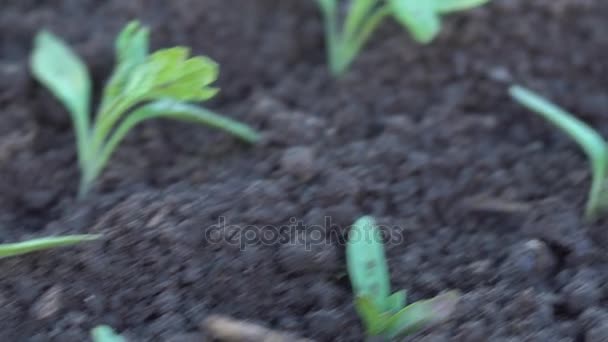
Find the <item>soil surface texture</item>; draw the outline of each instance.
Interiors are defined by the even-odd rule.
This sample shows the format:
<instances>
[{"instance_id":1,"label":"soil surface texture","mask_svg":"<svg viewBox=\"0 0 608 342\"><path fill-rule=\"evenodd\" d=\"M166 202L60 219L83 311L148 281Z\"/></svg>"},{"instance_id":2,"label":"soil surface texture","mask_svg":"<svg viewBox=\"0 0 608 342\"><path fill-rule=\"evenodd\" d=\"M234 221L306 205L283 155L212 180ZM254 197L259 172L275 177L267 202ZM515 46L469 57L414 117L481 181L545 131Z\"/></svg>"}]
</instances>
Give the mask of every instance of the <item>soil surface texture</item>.
<instances>
[{"instance_id":1,"label":"soil surface texture","mask_svg":"<svg viewBox=\"0 0 608 342\"><path fill-rule=\"evenodd\" d=\"M507 86L517 82L541 92L608 135L608 20L608 2L599 0L495 0L482 8L446 17L441 35L429 46L417 45L399 25L389 20L379 30L343 79L333 80L326 70L322 20L313 0L18 0L1 0L0 23L0 243L56 234L102 233L103 241L0 260L0 335L6 341L87 341L91 327L106 323L133 341L211 341L202 321L213 315L223 315L318 341L362 341L365 335L353 306L353 296L346 273L343 238L351 224L362 214L374 215L394 240L386 244L393 289L407 289L410 302L455 289L463 292L451 320L402 341L535 341L608 342L608 228L606 222L588 224L582 219L590 178L587 159L570 139L508 98ZM183 122L152 121L135 128L119 148L89 198L75 200L79 176L72 125L67 111L30 76L27 63L35 32L45 27L68 41L90 66L97 95L113 65L113 41L117 32L132 18L150 25L154 49L183 44L221 64L220 95L205 106L260 129L265 139L257 146L248 146L223 133Z\"/></svg>"}]
</instances>

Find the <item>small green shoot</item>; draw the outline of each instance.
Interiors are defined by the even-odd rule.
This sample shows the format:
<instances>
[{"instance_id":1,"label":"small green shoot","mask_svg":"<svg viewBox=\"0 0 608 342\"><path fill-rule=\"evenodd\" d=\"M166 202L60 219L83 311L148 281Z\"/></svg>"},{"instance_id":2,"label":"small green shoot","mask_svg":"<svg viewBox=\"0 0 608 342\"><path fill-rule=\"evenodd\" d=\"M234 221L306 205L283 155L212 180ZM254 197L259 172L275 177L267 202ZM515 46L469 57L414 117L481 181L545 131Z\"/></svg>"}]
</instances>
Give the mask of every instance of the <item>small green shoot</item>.
<instances>
[{"instance_id":1,"label":"small green shoot","mask_svg":"<svg viewBox=\"0 0 608 342\"><path fill-rule=\"evenodd\" d=\"M184 46L162 49L150 54L148 50L150 30L133 21L123 29L116 41L116 66L105 86L98 111L94 120L90 117L91 99L91 81L86 66L67 44L50 32L42 31L35 37L35 45L30 62L33 75L57 97L69 111L74 125L80 168L82 173L79 193L81 197L87 194L119 144L133 127L146 120L160 117L194 122L223 130L249 143L254 143L260 139L258 133L245 125L202 108L188 103L209 100L219 91L211 85L218 77L218 65L207 57L190 57L190 50Z\"/></svg>"},{"instance_id":2,"label":"small green shoot","mask_svg":"<svg viewBox=\"0 0 608 342\"><path fill-rule=\"evenodd\" d=\"M101 235L67 235L69 236L39 238L16 243L0 244L0 259L24 254L48 249L76 245L84 242L96 240L102 237Z\"/></svg>"},{"instance_id":3,"label":"small green shoot","mask_svg":"<svg viewBox=\"0 0 608 342\"><path fill-rule=\"evenodd\" d=\"M586 206L585 215L586 219L591 221L596 219L600 215L606 212L608 208L608 183L606 178L608 169L608 145L601 135L588 125L578 119L572 114L555 105L539 95L526 88L519 86L512 86L509 90L510 94L516 101L532 111L536 113L557 127L573 139L585 153L590 161L592 176L592 182Z\"/></svg>"},{"instance_id":4,"label":"small green shoot","mask_svg":"<svg viewBox=\"0 0 608 342\"><path fill-rule=\"evenodd\" d=\"M346 252L348 272L355 296L355 306L364 324L368 337L381 336L391 338L406 334L410 334L420 329L446 320L453 312L460 297L458 291L451 291L428 300L423 300L406 306L406 295L405 290L390 294L390 279L381 235L376 226L375 220L371 217L365 216L355 222L350 232Z\"/></svg>"},{"instance_id":5,"label":"small green shoot","mask_svg":"<svg viewBox=\"0 0 608 342\"><path fill-rule=\"evenodd\" d=\"M447 13L465 10L480 6L491 0L349 0L345 15L341 16L340 5L340 0L316 0L324 18L325 36L330 70L334 76L340 76L345 72L381 22L387 17L392 16L408 30L418 43L429 44L439 33L441 26L440 16Z\"/></svg>"},{"instance_id":6,"label":"small green shoot","mask_svg":"<svg viewBox=\"0 0 608 342\"><path fill-rule=\"evenodd\" d=\"M97 326L91 330L91 335L93 342L127 342L126 338L125 338L118 334L110 327L106 325Z\"/></svg>"}]
</instances>

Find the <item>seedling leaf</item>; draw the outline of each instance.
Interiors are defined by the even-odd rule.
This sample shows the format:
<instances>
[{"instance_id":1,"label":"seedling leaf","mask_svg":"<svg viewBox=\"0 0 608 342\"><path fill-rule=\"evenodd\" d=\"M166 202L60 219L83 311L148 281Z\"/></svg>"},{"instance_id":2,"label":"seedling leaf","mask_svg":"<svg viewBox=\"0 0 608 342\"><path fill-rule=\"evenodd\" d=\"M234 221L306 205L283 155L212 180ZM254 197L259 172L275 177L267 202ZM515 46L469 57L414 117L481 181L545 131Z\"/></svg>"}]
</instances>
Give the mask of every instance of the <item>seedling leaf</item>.
<instances>
[{"instance_id":1,"label":"seedling leaf","mask_svg":"<svg viewBox=\"0 0 608 342\"><path fill-rule=\"evenodd\" d=\"M366 296L359 296L355 298L355 306L359 315L364 323L367 334L372 336L381 335L385 330L387 325L388 319L388 314L380 310L371 299L370 297Z\"/></svg>"},{"instance_id":2,"label":"seedling leaf","mask_svg":"<svg viewBox=\"0 0 608 342\"><path fill-rule=\"evenodd\" d=\"M81 166L86 163L85 159L89 157L86 148L86 140L90 130L89 113L91 85L87 68L78 56L60 39L48 31L42 31L35 36L34 49L30 61L30 67L35 78L52 92L55 96L68 110L73 121L79 152L79 159Z\"/></svg>"},{"instance_id":3,"label":"seedling leaf","mask_svg":"<svg viewBox=\"0 0 608 342\"><path fill-rule=\"evenodd\" d=\"M433 40L440 30L441 22L435 7L434 1L430 0L388 0L392 8L392 12L397 20L409 30L415 40L421 43L428 43Z\"/></svg>"},{"instance_id":4,"label":"seedling leaf","mask_svg":"<svg viewBox=\"0 0 608 342\"><path fill-rule=\"evenodd\" d=\"M363 25L365 19L370 13L378 3L377 0L353 0L351 6L348 11L348 13L345 24L345 34L348 36L353 36L357 34L357 33Z\"/></svg>"},{"instance_id":5,"label":"seedling leaf","mask_svg":"<svg viewBox=\"0 0 608 342\"><path fill-rule=\"evenodd\" d=\"M217 79L218 75L218 65L210 59L205 57L196 57L188 59L189 53L189 49L182 47L178 47L161 50L151 55L145 66L146 70L146 74L154 75L152 87L144 96L147 99L168 99L184 101L203 101L215 96L218 90L207 86ZM137 81L134 86L138 86Z\"/></svg>"},{"instance_id":6,"label":"seedling leaf","mask_svg":"<svg viewBox=\"0 0 608 342\"><path fill-rule=\"evenodd\" d=\"M389 296L387 300L388 304L388 308L390 312L395 313L401 310L406 304L406 291L402 290L396 292Z\"/></svg>"},{"instance_id":7,"label":"seedling leaf","mask_svg":"<svg viewBox=\"0 0 608 342\"><path fill-rule=\"evenodd\" d=\"M436 10L440 13L447 13L459 11L466 10L481 6L489 2L491 0L434 0Z\"/></svg>"},{"instance_id":8,"label":"seedling leaf","mask_svg":"<svg viewBox=\"0 0 608 342\"><path fill-rule=\"evenodd\" d=\"M346 251L348 273L356 296L361 297L368 297L373 302L375 306L385 312L387 307L387 298L390 293L390 280L385 256L383 243L381 234L376 228L376 224L373 218L368 216L364 216L357 220L350 231Z\"/></svg>"},{"instance_id":9,"label":"seedling leaf","mask_svg":"<svg viewBox=\"0 0 608 342\"><path fill-rule=\"evenodd\" d=\"M144 62L149 53L149 29L143 26L137 21L132 21L119 33L115 45L117 64L131 64L136 65Z\"/></svg>"},{"instance_id":10,"label":"seedling leaf","mask_svg":"<svg viewBox=\"0 0 608 342\"><path fill-rule=\"evenodd\" d=\"M85 120L88 116L90 89L90 80L86 66L82 62L63 41L51 33L46 31L41 31L35 38L35 46L31 61L31 66L34 76L52 92L70 111L76 120Z\"/></svg>"},{"instance_id":11,"label":"seedling leaf","mask_svg":"<svg viewBox=\"0 0 608 342\"><path fill-rule=\"evenodd\" d=\"M29 240L21 242L4 244L0 244L0 258L10 257L53 248L76 245L83 242L96 240L102 237L99 235L67 235L69 236L55 237L48 237Z\"/></svg>"},{"instance_id":12,"label":"seedling leaf","mask_svg":"<svg viewBox=\"0 0 608 342\"><path fill-rule=\"evenodd\" d=\"M440 295L434 298L416 302L404 308L388 320L386 330L388 335L393 338L400 335L409 334L423 328L438 324L448 319L453 313L460 298L460 293L456 291L452 291Z\"/></svg>"},{"instance_id":13,"label":"seedling leaf","mask_svg":"<svg viewBox=\"0 0 608 342\"><path fill-rule=\"evenodd\" d=\"M606 183L606 179L608 168L608 146L604 139L592 128L577 118L572 114L555 105L532 91L520 86L512 86L509 91L511 96L519 103L542 117L557 127L573 139L581 148L590 160L592 169L592 183L586 208L586 217L591 220L595 219L600 213L605 212L608 208L608 189Z\"/></svg>"},{"instance_id":14,"label":"seedling leaf","mask_svg":"<svg viewBox=\"0 0 608 342\"><path fill-rule=\"evenodd\" d=\"M331 15L336 13L337 9L337 4L336 0L317 0L317 2L320 8L323 12L324 14Z\"/></svg>"},{"instance_id":15,"label":"seedling leaf","mask_svg":"<svg viewBox=\"0 0 608 342\"><path fill-rule=\"evenodd\" d=\"M165 117L201 123L224 130L250 143L258 142L260 136L249 127L201 108L195 107L186 103L206 100L216 95L219 90L210 84L218 78L219 66L208 57L190 57L190 51L185 46L163 49L149 55L149 30L135 21L128 24L120 33L115 41L116 57L116 67L104 89L100 107L91 126L89 113L90 82L85 66L66 44L45 30L37 36L31 60L31 68L34 76L54 94L69 110L75 125L81 174L79 197L86 195L120 141L138 123L148 118Z\"/></svg>"},{"instance_id":16,"label":"seedling leaf","mask_svg":"<svg viewBox=\"0 0 608 342\"><path fill-rule=\"evenodd\" d=\"M104 89L104 93L101 114L107 113L107 107L111 105L119 95L124 94L126 84L135 68L145 62L149 52L149 30L136 21L132 21L119 34L115 42L116 58L116 69Z\"/></svg>"},{"instance_id":17,"label":"seedling leaf","mask_svg":"<svg viewBox=\"0 0 608 342\"><path fill-rule=\"evenodd\" d=\"M111 327L105 325L101 325L96 327L91 330L91 336L94 342L128 342L125 338L117 334Z\"/></svg>"}]
</instances>

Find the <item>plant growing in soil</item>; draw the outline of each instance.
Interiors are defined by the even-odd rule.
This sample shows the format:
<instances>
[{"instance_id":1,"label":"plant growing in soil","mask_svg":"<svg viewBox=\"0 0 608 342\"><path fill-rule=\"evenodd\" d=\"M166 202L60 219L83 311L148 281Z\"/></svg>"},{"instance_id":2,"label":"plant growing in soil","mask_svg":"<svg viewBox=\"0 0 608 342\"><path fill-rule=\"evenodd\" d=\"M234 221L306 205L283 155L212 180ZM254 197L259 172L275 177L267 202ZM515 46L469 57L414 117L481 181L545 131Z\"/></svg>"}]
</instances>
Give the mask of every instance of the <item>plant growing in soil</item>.
<instances>
[{"instance_id":1,"label":"plant growing in soil","mask_svg":"<svg viewBox=\"0 0 608 342\"><path fill-rule=\"evenodd\" d=\"M364 323L368 336L392 338L414 332L419 329L438 323L449 317L454 310L460 296L457 291L448 292L428 300L419 301L406 306L406 291L401 291L390 294L390 279L381 235L376 226L375 220L368 216L364 216L355 222L350 232L346 252L348 273L355 295L355 305L358 313Z\"/></svg>"},{"instance_id":2,"label":"plant growing in soil","mask_svg":"<svg viewBox=\"0 0 608 342\"><path fill-rule=\"evenodd\" d=\"M93 342L126 342L127 340L122 336L118 334L109 326L103 325L99 325L101 326L97 326L91 330L91 335Z\"/></svg>"},{"instance_id":3,"label":"plant growing in soil","mask_svg":"<svg viewBox=\"0 0 608 342\"><path fill-rule=\"evenodd\" d=\"M249 143L255 143L260 136L249 127L200 107L188 104L189 101L202 101L212 98L219 90L209 85L217 79L218 65L206 56L191 57L187 47L177 47L162 49L150 54L148 50L149 40L149 30L134 21L125 27L119 35L115 44L117 63L113 72L103 91L101 103L93 123L90 117L91 81L86 67L77 55L61 40L50 32L42 31L35 37L35 46L31 59L31 68L34 76L54 94L69 110L75 129L80 169L82 173L79 194L82 198L88 192L108 161L117 146L131 129L144 120L161 117L189 121L223 130Z\"/></svg>"},{"instance_id":4,"label":"plant growing in soil","mask_svg":"<svg viewBox=\"0 0 608 342\"><path fill-rule=\"evenodd\" d=\"M349 0L349 4L344 15L342 15L339 0L316 0L324 17L325 37L330 70L334 76L339 76L345 72L378 26L387 16L392 16L406 28L417 42L425 44L430 43L438 34L441 28L440 15L447 13L470 9L484 4L490 0ZM339 20L344 17L343 23Z\"/></svg>"},{"instance_id":5,"label":"plant growing in soil","mask_svg":"<svg viewBox=\"0 0 608 342\"><path fill-rule=\"evenodd\" d=\"M48 249L75 245L83 242L96 240L102 237L99 235L69 235L67 236L38 238L16 243L0 244L0 259L24 254Z\"/></svg>"},{"instance_id":6,"label":"plant growing in soil","mask_svg":"<svg viewBox=\"0 0 608 342\"><path fill-rule=\"evenodd\" d=\"M606 212L608 208L608 183L606 178L608 169L608 145L601 135L588 125L578 119L572 114L566 111L530 90L520 86L512 86L509 91L511 96L519 103L536 113L560 129L574 140L586 154L590 161L592 176L592 182L587 201L585 213L585 217L589 220L594 220L601 214Z\"/></svg>"}]
</instances>

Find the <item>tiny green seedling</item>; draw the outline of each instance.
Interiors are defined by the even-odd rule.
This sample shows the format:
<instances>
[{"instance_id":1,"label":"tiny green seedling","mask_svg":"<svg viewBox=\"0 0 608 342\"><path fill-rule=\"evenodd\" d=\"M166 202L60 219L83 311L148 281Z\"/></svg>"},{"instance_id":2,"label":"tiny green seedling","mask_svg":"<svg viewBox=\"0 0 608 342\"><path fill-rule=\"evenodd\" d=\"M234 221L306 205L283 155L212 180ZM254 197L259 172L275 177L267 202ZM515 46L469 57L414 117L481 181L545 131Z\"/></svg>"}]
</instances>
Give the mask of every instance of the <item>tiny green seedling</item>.
<instances>
[{"instance_id":1,"label":"tiny green seedling","mask_svg":"<svg viewBox=\"0 0 608 342\"><path fill-rule=\"evenodd\" d=\"M325 34L330 70L334 76L339 76L345 72L378 26L385 18L391 15L406 28L417 42L426 44L431 42L438 34L441 28L441 15L447 13L470 9L485 4L491 0L349 0L349 5L344 16L343 25L341 21L340 0L316 0L324 16Z\"/></svg>"},{"instance_id":2,"label":"tiny green seedling","mask_svg":"<svg viewBox=\"0 0 608 342\"><path fill-rule=\"evenodd\" d=\"M35 47L30 61L33 75L55 95L69 111L74 124L80 168L82 173L79 193L81 197L86 195L118 145L132 128L144 120L161 117L194 122L223 130L249 143L259 141L259 135L249 127L200 107L187 103L193 101L202 101L212 98L219 90L209 85L218 77L218 65L207 57L191 57L187 47L177 47L162 49L150 54L148 50L149 40L149 30L136 22L132 22L123 29L116 41L116 67L104 89L97 115L92 124L90 119L91 95L91 81L86 67L79 57L59 38L47 31L40 32L35 39Z\"/></svg>"},{"instance_id":3,"label":"tiny green seedling","mask_svg":"<svg viewBox=\"0 0 608 342\"><path fill-rule=\"evenodd\" d=\"M69 236L51 237L39 238L16 243L0 244L0 259L24 254L48 249L76 245L88 241L92 241L101 238L101 235L67 235Z\"/></svg>"},{"instance_id":4,"label":"tiny green seedling","mask_svg":"<svg viewBox=\"0 0 608 342\"><path fill-rule=\"evenodd\" d=\"M423 300L406 306L406 295L405 290L390 294L390 281L381 233L377 230L375 220L368 215L359 219L353 226L350 232L346 252L348 272L355 295L355 305L358 313L364 323L368 336L372 337L377 336L392 338L402 335L412 333L419 329L430 326L445 320L452 314L460 296L457 291L451 291L428 300Z\"/></svg>"},{"instance_id":5,"label":"tiny green seedling","mask_svg":"<svg viewBox=\"0 0 608 342\"><path fill-rule=\"evenodd\" d=\"M116 333L110 326L105 325L97 326L91 330L91 335L93 342L127 342L126 338Z\"/></svg>"},{"instance_id":6,"label":"tiny green seedling","mask_svg":"<svg viewBox=\"0 0 608 342\"><path fill-rule=\"evenodd\" d=\"M571 114L528 89L520 86L512 86L509 91L511 96L519 103L542 117L557 127L573 139L581 148L590 160L592 175L592 182L586 206L585 216L589 220L593 220L608 210L608 184L607 180L608 162L608 145L601 135L592 128Z\"/></svg>"}]
</instances>

